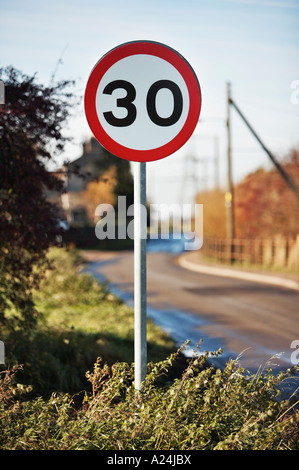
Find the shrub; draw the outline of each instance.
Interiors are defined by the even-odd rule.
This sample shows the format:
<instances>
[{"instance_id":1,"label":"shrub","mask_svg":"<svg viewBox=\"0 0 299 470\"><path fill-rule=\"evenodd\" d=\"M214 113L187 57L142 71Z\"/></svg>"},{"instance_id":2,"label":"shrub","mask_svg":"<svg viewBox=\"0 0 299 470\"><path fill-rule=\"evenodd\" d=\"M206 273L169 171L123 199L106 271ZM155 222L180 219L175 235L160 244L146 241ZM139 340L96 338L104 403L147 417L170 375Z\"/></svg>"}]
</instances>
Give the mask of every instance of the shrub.
<instances>
[{"instance_id":1,"label":"shrub","mask_svg":"<svg viewBox=\"0 0 299 470\"><path fill-rule=\"evenodd\" d=\"M181 377L161 384L158 379L167 372L177 357L177 352L161 363L148 363L148 373L141 392L135 393L133 367L126 363L117 363L110 367L97 359L92 372L87 372L87 377L92 385L91 393L86 392L82 406L76 409L72 396L53 394L47 402L39 398L31 401L3 400L0 386L0 416L5 424L5 431L0 438L0 448L4 449L125 450L279 450L298 450L298 433L299 415L292 400L278 400L280 384L290 374L290 370L276 377L269 371L258 376L250 376L233 361L229 362L223 371L204 366L208 356L194 357L185 369Z\"/></svg>"}]
</instances>

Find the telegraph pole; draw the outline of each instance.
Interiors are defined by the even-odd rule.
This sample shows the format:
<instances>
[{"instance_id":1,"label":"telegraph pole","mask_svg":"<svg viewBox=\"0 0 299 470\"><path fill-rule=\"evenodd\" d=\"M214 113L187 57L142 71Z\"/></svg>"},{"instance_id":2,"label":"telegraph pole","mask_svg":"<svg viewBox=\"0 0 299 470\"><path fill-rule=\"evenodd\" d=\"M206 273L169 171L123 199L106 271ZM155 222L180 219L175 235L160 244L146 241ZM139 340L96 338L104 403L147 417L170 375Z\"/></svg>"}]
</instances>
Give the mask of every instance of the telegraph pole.
<instances>
[{"instance_id":1,"label":"telegraph pole","mask_svg":"<svg viewBox=\"0 0 299 470\"><path fill-rule=\"evenodd\" d=\"M214 167L215 185L215 189L219 189L219 140L218 136L214 136Z\"/></svg>"},{"instance_id":2,"label":"telegraph pole","mask_svg":"<svg viewBox=\"0 0 299 470\"><path fill-rule=\"evenodd\" d=\"M226 232L227 238L232 239L235 237L235 232L234 209L234 197L232 177L231 149L231 135L230 116L231 94L230 87L230 83L227 83L227 154L228 176L228 190L225 195L226 215Z\"/></svg>"}]
</instances>

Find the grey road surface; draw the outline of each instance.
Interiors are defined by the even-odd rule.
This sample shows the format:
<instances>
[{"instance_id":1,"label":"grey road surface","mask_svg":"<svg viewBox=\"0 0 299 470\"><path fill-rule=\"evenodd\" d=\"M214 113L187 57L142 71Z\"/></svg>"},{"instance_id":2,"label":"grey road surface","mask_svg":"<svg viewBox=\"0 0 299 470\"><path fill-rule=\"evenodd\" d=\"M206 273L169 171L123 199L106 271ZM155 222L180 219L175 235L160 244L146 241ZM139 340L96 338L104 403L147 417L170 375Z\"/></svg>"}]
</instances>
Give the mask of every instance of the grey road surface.
<instances>
[{"instance_id":1,"label":"grey road surface","mask_svg":"<svg viewBox=\"0 0 299 470\"><path fill-rule=\"evenodd\" d=\"M249 370L257 370L262 367L282 368L291 367L296 353L291 347L292 342L299 339L299 291L242 280L192 272L179 266L173 254L161 252L147 254L147 287L148 315L169 332L179 345L188 339L192 341L191 350L186 354L191 354L196 343L203 338L202 350L214 351L221 347L223 351L220 362L225 363L229 357L234 359L239 358L240 365ZM107 279L115 291L132 304L134 288L133 281L133 252L112 253L104 255L90 252L88 256L91 262L90 269L101 279Z\"/></svg>"}]
</instances>

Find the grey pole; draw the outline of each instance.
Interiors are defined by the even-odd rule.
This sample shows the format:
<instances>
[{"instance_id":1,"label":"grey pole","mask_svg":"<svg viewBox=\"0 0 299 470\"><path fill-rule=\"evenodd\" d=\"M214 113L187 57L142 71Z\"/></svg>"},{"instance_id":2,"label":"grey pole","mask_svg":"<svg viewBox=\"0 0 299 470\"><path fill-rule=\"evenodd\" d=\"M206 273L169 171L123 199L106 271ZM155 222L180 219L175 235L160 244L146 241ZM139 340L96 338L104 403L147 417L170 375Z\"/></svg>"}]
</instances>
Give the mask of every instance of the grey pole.
<instances>
[{"instance_id":1,"label":"grey pole","mask_svg":"<svg viewBox=\"0 0 299 470\"><path fill-rule=\"evenodd\" d=\"M145 379L147 370L147 334L146 330L147 312L146 277L146 234L147 228L146 205L146 162L134 162L134 351L135 373L135 390L141 390L141 382Z\"/></svg>"}]
</instances>

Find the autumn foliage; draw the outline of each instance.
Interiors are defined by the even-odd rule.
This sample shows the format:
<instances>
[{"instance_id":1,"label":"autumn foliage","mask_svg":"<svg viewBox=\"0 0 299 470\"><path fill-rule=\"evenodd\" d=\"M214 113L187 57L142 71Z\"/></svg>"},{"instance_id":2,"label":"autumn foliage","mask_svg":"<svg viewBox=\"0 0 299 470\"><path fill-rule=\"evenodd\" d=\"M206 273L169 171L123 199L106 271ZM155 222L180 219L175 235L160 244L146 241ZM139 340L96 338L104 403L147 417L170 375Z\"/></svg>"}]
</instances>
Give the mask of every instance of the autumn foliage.
<instances>
[{"instance_id":1,"label":"autumn foliage","mask_svg":"<svg viewBox=\"0 0 299 470\"><path fill-rule=\"evenodd\" d=\"M245 238L249 239L260 238L267 238L279 235L294 237L299 233L299 200L277 170L274 168L270 170L259 169L245 177L234 189L234 206L236 238ZM204 233L206 237L226 237L226 220L225 191L215 190L197 195L196 202L204 205ZM299 187L299 150L293 149L281 162L286 172Z\"/></svg>"},{"instance_id":2,"label":"autumn foliage","mask_svg":"<svg viewBox=\"0 0 299 470\"><path fill-rule=\"evenodd\" d=\"M208 191L201 193L196 196L196 203L203 204L203 228L205 237L220 237L222 238L226 236L225 194L224 190L216 189L212 191Z\"/></svg>"},{"instance_id":3,"label":"autumn foliage","mask_svg":"<svg viewBox=\"0 0 299 470\"><path fill-rule=\"evenodd\" d=\"M95 216L95 211L96 207L100 204L109 204L115 206L117 197L116 193L116 189L118 181L117 174L117 169L116 165L113 165L107 169L98 180L95 180L88 183L86 189L81 191L79 195L80 198L87 210L89 219L93 220Z\"/></svg>"}]
</instances>

